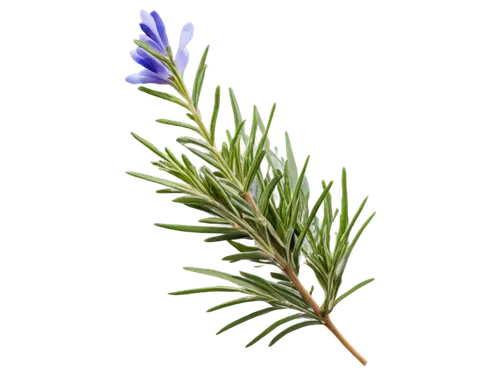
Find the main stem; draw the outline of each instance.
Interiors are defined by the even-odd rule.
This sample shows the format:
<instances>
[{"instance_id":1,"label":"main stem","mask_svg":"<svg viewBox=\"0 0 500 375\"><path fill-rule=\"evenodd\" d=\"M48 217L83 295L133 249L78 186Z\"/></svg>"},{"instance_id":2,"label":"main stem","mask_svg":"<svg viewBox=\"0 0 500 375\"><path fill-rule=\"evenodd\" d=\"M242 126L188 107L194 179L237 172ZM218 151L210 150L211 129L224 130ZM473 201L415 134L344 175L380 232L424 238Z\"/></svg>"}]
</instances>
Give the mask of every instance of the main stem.
<instances>
[{"instance_id":1,"label":"main stem","mask_svg":"<svg viewBox=\"0 0 500 375\"><path fill-rule=\"evenodd\" d=\"M351 345L339 331L330 319L329 315L323 316L323 315L319 306L306 289L295 274L290 268L285 266L283 270L302 296L311 307L317 315L323 322L326 327L333 333L346 349L358 359L358 361L364 365L367 365L367 360Z\"/></svg>"}]
</instances>

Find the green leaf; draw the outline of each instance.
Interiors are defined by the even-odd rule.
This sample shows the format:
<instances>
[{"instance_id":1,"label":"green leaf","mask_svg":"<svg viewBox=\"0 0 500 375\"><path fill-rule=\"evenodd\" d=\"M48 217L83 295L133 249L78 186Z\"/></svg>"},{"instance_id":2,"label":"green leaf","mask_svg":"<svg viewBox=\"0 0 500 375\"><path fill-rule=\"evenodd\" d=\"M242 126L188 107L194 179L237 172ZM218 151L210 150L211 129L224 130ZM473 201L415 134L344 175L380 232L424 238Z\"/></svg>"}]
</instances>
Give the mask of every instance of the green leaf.
<instances>
[{"instance_id":1,"label":"green leaf","mask_svg":"<svg viewBox=\"0 0 500 375\"><path fill-rule=\"evenodd\" d=\"M341 208L339 228L337 239L340 240L342 237L348 225L348 202L347 187L346 174L346 170L347 169L343 168L342 173L342 189Z\"/></svg>"},{"instance_id":2,"label":"green leaf","mask_svg":"<svg viewBox=\"0 0 500 375\"><path fill-rule=\"evenodd\" d=\"M179 291L168 293L170 295L182 295L193 294L209 292L240 292L242 291L238 288L231 287L225 286L217 286L213 287L208 287Z\"/></svg>"},{"instance_id":3,"label":"green leaf","mask_svg":"<svg viewBox=\"0 0 500 375\"><path fill-rule=\"evenodd\" d=\"M280 297L284 299L299 309L304 310L304 309L309 310L313 313L308 304L300 294L292 283L281 282L275 283L270 283L270 284L274 290L278 293Z\"/></svg>"},{"instance_id":4,"label":"green leaf","mask_svg":"<svg viewBox=\"0 0 500 375\"><path fill-rule=\"evenodd\" d=\"M260 139L261 139L267 135L266 129L266 125L264 122L264 117L263 117L259 107L256 103L254 103L254 107L255 115L253 112L252 114L255 120L253 120L255 123L256 128L256 132L255 133L260 135Z\"/></svg>"},{"instance_id":5,"label":"green leaf","mask_svg":"<svg viewBox=\"0 0 500 375\"><path fill-rule=\"evenodd\" d=\"M194 123L195 120L193 114L192 116L191 112L184 112L181 114L183 114L185 119L190 122ZM197 128L196 128L197 131L201 130Z\"/></svg>"},{"instance_id":6,"label":"green leaf","mask_svg":"<svg viewBox=\"0 0 500 375\"><path fill-rule=\"evenodd\" d=\"M364 230L373 218L375 216L376 212L374 212L365 222L358 231L351 243L348 250L349 254L351 254L350 253L356 244L359 238L363 232Z\"/></svg>"},{"instance_id":7,"label":"green leaf","mask_svg":"<svg viewBox=\"0 0 500 375\"><path fill-rule=\"evenodd\" d=\"M289 282L290 282L290 279L284 274L273 272L270 273L271 277L272 277L278 280Z\"/></svg>"},{"instance_id":8,"label":"green leaf","mask_svg":"<svg viewBox=\"0 0 500 375\"><path fill-rule=\"evenodd\" d=\"M243 120L236 128L235 133L230 142L229 149L230 153L233 154L238 148L240 140L240 137L244 128L244 123L245 125L246 120ZM240 157L239 153L236 157ZM233 155L234 159L235 155Z\"/></svg>"},{"instance_id":9,"label":"green leaf","mask_svg":"<svg viewBox=\"0 0 500 375\"><path fill-rule=\"evenodd\" d=\"M297 183L298 177L298 171L294 156L291 145L288 133L289 132L285 132L286 146L286 152L288 164L288 170L290 181L290 183L292 191L294 190Z\"/></svg>"},{"instance_id":10,"label":"green leaf","mask_svg":"<svg viewBox=\"0 0 500 375\"><path fill-rule=\"evenodd\" d=\"M242 121L242 119L238 103L235 96L233 91L232 88L229 88L230 99L233 112L234 120L236 129L238 126Z\"/></svg>"},{"instance_id":11,"label":"green leaf","mask_svg":"<svg viewBox=\"0 0 500 375\"><path fill-rule=\"evenodd\" d=\"M165 119L157 119L156 122L173 126L180 127L184 128L189 129L198 133L199 133L199 131L196 127L186 123L182 122Z\"/></svg>"},{"instance_id":12,"label":"green leaf","mask_svg":"<svg viewBox=\"0 0 500 375\"><path fill-rule=\"evenodd\" d=\"M262 150L265 150L265 155L271 147L269 140L269 134L272 125L272 121L267 121L265 129L259 130L261 132L260 139L254 154L259 155ZM255 116L256 118L255 122L257 123L257 127L262 127L265 125L262 121L262 116L259 111L257 105L255 111L256 112ZM275 103L272 104L275 106Z\"/></svg>"},{"instance_id":13,"label":"green leaf","mask_svg":"<svg viewBox=\"0 0 500 375\"><path fill-rule=\"evenodd\" d=\"M206 69L205 61L209 50L209 46L207 46L200 60L200 61L196 74L194 81L192 98L195 108L197 108L203 82Z\"/></svg>"},{"instance_id":14,"label":"green leaf","mask_svg":"<svg viewBox=\"0 0 500 375\"><path fill-rule=\"evenodd\" d=\"M246 297L244 297L239 299L228 301L213 307L207 310L206 312L211 312L224 308L232 306L243 303L258 301L262 301L262 299L256 297L250 296Z\"/></svg>"},{"instance_id":15,"label":"green leaf","mask_svg":"<svg viewBox=\"0 0 500 375\"><path fill-rule=\"evenodd\" d=\"M177 183L167 180L135 172L125 172L128 174L134 177L135 177L156 183L187 193L191 193L192 191L188 186Z\"/></svg>"},{"instance_id":16,"label":"green leaf","mask_svg":"<svg viewBox=\"0 0 500 375\"><path fill-rule=\"evenodd\" d=\"M242 152L241 148L238 145L232 152L231 161L231 165L233 165L233 169L235 174L240 181L242 180L245 174L243 171L243 167L241 158ZM239 139L236 143L236 145L237 145L241 144L240 143Z\"/></svg>"},{"instance_id":17,"label":"green leaf","mask_svg":"<svg viewBox=\"0 0 500 375\"><path fill-rule=\"evenodd\" d=\"M273 311L281 309L280 307L269 307L255 312L247 315L227 325L220 330L216 333L217 335L225 331L249 320Z\"/></svg>"},{"instance_id":18,"label":"green leaf","mask_svg":"<svg viewBox=\"0 0 500 375\"><path fill-rule=\"evenodd\" d=\"M160 170L162 170L172 175L173 176L178 178L189 185L191 185L192 181L191 171L188 169L180 171L176 169L168 167L164 168L160 168Z\"/></svg>"},{"instance_id":19,"label":"green leaf","mask_svg":"<svg viewBox=\"0 0 500 375\"><path fill-rule=\"evenodd\" d=\"M164 172L168 169L170 168L170 166L165 160L158 158L157 158L150 161L151 166L155 168L159 171Z\"/></svg>"},{"instance_id":20,"label":"green leaf","mask_svg":"<svg viewBox=\"0 0 500 375\"><path fill-rule=\"evenodd\" d=\"M322 322L314 320L310 321L307 321L296 324L286 329L273 338L269 345L270 346L272 346L283 337L288 334L301 328L302 328L313 325L319 325L323 324Z\"/></svg>"},{"instance_id":21,"label":"green leaf","mask_svg":"<svg viewBox=\"0 0 500 375\"><path fill-rule=\"evenodd\" d=\"M283 184L283 201L288 204L290 202L291 198L290 182L288 168L288 161L285 161L283 172L284 179Z\"/></svg>"},{"instance_id":22,"label":"green leaf","mask_svg":"<svg viewBox=\"0 0 500 375\"><path fill-rule=\"evenodd\" d=\"M294 250L299 251L303 243L311 225L315 217L318 210L326 196L331 188L333 181L331 181L323 191L314 206L310 213L309 217L294 247Z\"/></svg>"},{"instance_id":23,"label":"green leaf","mask_svg":"<svg viewBox=\"0 0 500 375\"><path fill-rule=\"evenodd\" d=\"M266 124L266 129L270 129L273 125L273 123L276 118L276 114L278 111L278 106L276 102L277 101L273 101L267 113ZM269 130L266 130L266 134L262 134L267 137L269 136Z\"/></svg>"},{"instance_id":24,"label":"green leaf","mask_svg":"<svg viewBox=\"0 0 500 375\"><path fill-rule=\"evenodd\" d=\"M250 237L246 234L242 233L230 233L219 236L211 237L204 240L206 242L216 242L232 240L237 239L248 238Z\"/></svg>"},{"instance_id":25,"label":"green leaf","mask_svg":"<svg viewBox=\"0 0 500 375\"><path fill-rule=\"evenodd\" d=\"M288 212L287 216L290 218L289 227L294 228L296 224L299 211L300 205L303 205L302 209L306 212L307 205L303 197L299 197L299 193L301 192L302 182L306 173L312 158L312 152L308 153L304 162L301 167L299 172L299 176L295 185L287 212Z\"/></svg>"},{"instance_id":26,"label":"green leaf","mask_svg":"<svg viewBox=\"0 0 500 375\"><path fill-rule=\"evenodd\" d=\"M183 145L189 144L193 144L200 147L204 148L210 151L214 150L213 149L211 146L202 140L184 136L185 137L178 137L176 141Z\"/></svg>"},{"instance_id":27,"label":"green leaf","mask_svg":"<svg viewBox=\"0 0 500 375\"><path fill-rule=\"evenodd\" d=\"M210 138L212 142L213 145L215 141L215 132L217 119L220 105L220 86L217 86L215 93L214 106L210 124Z\"/></svg>"},{"instance_id":28,"label":"green leaf","mask_svg":"<svg viewBox=\"0 0 500 375\"><path fill-rule=\"evenodd\" d=\"M267 280L263 278L256 275L247 273L240 270L240 274L245 278L252 281L253 282L261 289L266 291L271 295L278 298L281 296L273 287L273 284Z\"/></svg>"},{"instance_id":29,"label":"green leaf","mask_svg":"<svg viewBox=\"0 0 500 375\"><path fill-rule=\"evenodd\" d=\"M249 168L252 162L254 155L254 148L256 136L257 128L258 127L257 122L257 109L255 105L254 107L252 125L250 134L249 138L245 152L244 159L245 173L248 173Z\"/></svg>"},{"instance_id":30,"label":"green leaf","mask_svg":"<svg viewBox=\"0 0 500 375\"><path fill-rule=\"evenodd\" d=\"M203 188L203 187L199 179L199 177L196 168L185 154L182 154L181 156L185 166L186 166L186 170L192 178L191 181L195 183L199 189L200 187Z\"/></svg>"},{"instance_id":31,"label":"green leaf","mask_svg":"<svg viewBox=\"0 0 500 375\"><path fill-rule=\"evenodd\" d=\"M226 191L220 182L210 169L204 166L203 165L202 169L207 181L214 191L212 195L217 201L217 198L222 198L226 206L233 212L236 217L240 217L240 212L236 209Z\"/></svg>"},{"instance_id":32,"label":"green leaf","mask_svg":"<svg viewBox=\"0 0 500 375\"><path fill-rule=\"evenodd\" d=\"M231 195L231 199L233 199L233 203L240 211L241 216L245 214L249 215L253 215L254 214L251 207L249 206L247 201L246 201L238 195Z\"/></svg>"},{"instance_id":33,"label":"green leaf","mask_svg":"<svg viewBox=\"0 0 500 375\"><path fill-rule=\"evenodd\" d=\"M333 306L336 306L337 304L348 296L356 291L362 287L370 283L376 279L372 278L370 279L368 279L356 285L350 289L335 300L335 302Z\"/></svg>"},{"instance_id":34,"label":"green leaf","mask_svg":"<svg viewBox=\"0 0 500 375\"><path fill-rule=\"evenodd\" d=\"M222 218L216 217L211 217L207 218L204 218L199 220L200 223L215 224L228 225L232 224L227 220Z\"/></svg>"},{"instance_id":35,"label":"green leaf","mask_svg":"<svg viewBox=\"0 0 500 375\"><path fill-rule=\"evenodd\" d=\"M270 326L257 336L251 341L246 345L246 348L250 347L281 325L293 320L301 318L306 318L309 316L308 315L300 313L299 313L287 317L277 321Z\"/></svg>"},{"instance_id":36,"label":"green leaf","mask_svg":"<svg viewBox=\"0 0 500 375\"><path fill-rule=\"evenodd\" d=\"M227 256L223 258L222 259L222 260L231 262L232 263L242 260L269 260L270 258L262 252L258 251L259 252L249 252L239 253Z\"/></svg>"},{"instance_id":37,"label":"green leaf","mask_svg":"<svg viewBox=\"0 0 500 375\"><path fill-rule=\"evenodd\" d=\"M259 170L261 164L265 156L266 153L263 149L254 160L248 172L247 176L245 176L244 187L243 187L245 192L247 192L256 174Z\"/></svg>"},{"instance_id":38,"label":"green leaf","mask_svg":"<svg viewBox=\"0 0 500 375\"><path fill-rule=\"evenodd\" d=\"M277 175L267 184L264 190L259 199L258 205L260 210L263 214L265 214L268 206L272 197L272 195L278 183L281 179L283 177L279 171L277 171Z\"/></svg>"},{"instance_id":39,"label":"green leaf","mask_svg":"<svg viewBox=\"0 0 500 375\"><path fill-rule=\"evenodd\" d=\"M224 211L220 208L219 203L215 202L212 198L203 196L202 197L198 196L188 195L186 194L181 197L172 200L171 202L175 204L179 204L187 207L191 207L197 209L197 207L202 207L202 211L206 211L210 210L212 211L216 211L215 216L224 216Z\"/></svg>"},{"instance_id":40,"label":"green leaf","mask_svg":"<svg viewBox=\"0 0 500 375\"><path fill-rule=\"evenodd\" d=\"M137 141L144 147L145 147L154 154L160 158L166 161L168 165L175 165L182 168L182 164L181 162L170 148L166 144L165 148L166 152L160 147L138 133L137 132L128 133Z\"/></svg>"},{"instance_id":41,"label":"green leaf","mask_svg":"<svg viewBox=\"0 0 500 375\"><path fill-rule=\"evenodd\" d=\"M317 279L323 289L327 289L328 287L328 281L327 283L328 278L327 271L314 262L314 259L310 256L306 262L306 263L314 272Z\"/></svg>"},{"instance_id":42,"label":"green leaf","mask_svg":"<svg viewBox=\"0 0 500 375\"><path fill-rule=\"evenodd\" d=\"M201 274L219 278L229 281L235 284L248 289L253 290L255 289L255 286L251 283L244 279L233 275L218 271L209 269L205 269L192 267L184 267L185 270Z\"/></svg>"},{"instance_id":43,"label":"green leaf","mask_svg":"<svg viewBox=\"0 0 500 375\"><path fill-rule=\"evenodd\" d=\"M353 227L362 211L367 201L368 197L366 197L362 202L356 213L353 218L349 223L349 224L342 237L340 240L340 244L341 243L344 241L348 240L348 237Z\"/></svg>"},{"instance_id":44,"label":"green leaf","mask_svg":"<svg viewBox=\"0 0 500 375\"><path fill-rule=\"evenodd\" d=\"M243 244L236 242L232 241L228 241L229 245L230 244L239 251L242 252L251 252L260 251L260 249L256 247L251 246L247 246Z\"/></svg>"},{"instance_id":45,"label":"green leaf","mask_svg":"<svg viewBox=\"0 0 500 375\"><path fill-rule=\"evenodd\" d=\"M236 276L222 272L209 269L204 269L189 267L184 267L184 269L189 271L220 278L231 282L239 286L243 287L242 293L253 294L260 298L264 298L267 300L272 300L275 298L265 289L264 289L256 283L251 280L245 279L244 277Z\"/></svg>"},{"instance_id":46,"label":"green leaf","mask_svg":"<svg viewBox=\"0 0 500 375\"><path fill-rule=\"evenodd\" d=\"M276 228L276 232L278 233L281 238L285 238L285 225L281 219L277 210L276 209L274 200L272 196L271 197L271 201L268 206L269 213L269 217Z\"/></svg>"},{"instance_id":47,"label":"green leaf","mask_svg":"<svg viewBox=\"0 0 500 375\"><path fill-rule=\"evenodd\" d=\"M221 227L199 226L182 225L170 224L163 224L155 223L156 226L168 229L179 231L195 233L236 233L240 234L241 232L234 228L230 227Z\"/></svg>"},{"instance_id":48,"label":"green leaf","mask_svg":"<svg viewBox=\"0 0 500 375\"><path fill-rule=\"evenodd\" d=\"M219 169L221 168L220 164L210 155L192 147L187 146L183 145L194 154L211 165Z\"/></svg>"},{"instance_id":49,"label":"green leaf","mask_svg":"<svg viewBox=\"0 0 500 375\"><path fill-rule=\"evenodd\" d=\"M177 193L183 193L175 189L159 189L161 190L157 190L156 193L162 194Z\"/></svg>"},{"instance_id":50,"label":"green leaf","mask_svg":"<svg viewBox=\"0 0 500 375\"><path fill-rule=\"evenodd\" d=\"M332 221L332 210L331 193L328 193L325 199L324 208L324 222L327 222ZM322 184L323 190L326 186L326 184L325 180L322 180Z\"/></svg>"},{"instance_id":51,"label":"green leaf","mask_svg":"<svg viewBox=\"0 0 500 375\"><path fill-rule=\"evenodd\" d=\"M166 100L190 110L189 106L184 102L180 99L173 95L167 93L154 90L148 88L140 85L139 90L149 94L156 97Z\"/></svg>"}]
</instances>

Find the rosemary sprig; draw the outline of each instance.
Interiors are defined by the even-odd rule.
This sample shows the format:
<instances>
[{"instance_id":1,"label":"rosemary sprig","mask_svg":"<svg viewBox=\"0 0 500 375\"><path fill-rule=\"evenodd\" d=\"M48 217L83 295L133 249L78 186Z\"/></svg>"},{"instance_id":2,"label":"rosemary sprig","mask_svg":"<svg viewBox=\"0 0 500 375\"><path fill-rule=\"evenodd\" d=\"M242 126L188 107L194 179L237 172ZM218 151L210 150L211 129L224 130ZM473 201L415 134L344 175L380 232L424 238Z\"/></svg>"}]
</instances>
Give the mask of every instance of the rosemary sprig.
<instances>
[{"instance_id":1,"label":"rosemary sprig","mask_svg":"<svg viewBox=\"0 0 500 375\"><path fill-rule=\"evenodd\" d=\"M259 316L281 309L295 310L295 314L279 320L255 337L247 346L251 346L282 325L298 319L304 320L278 333L271 341L271 346L284 336L298 329L317 324L326 326L363 365L367 362L346 340L331 321L330 314L338 303L374 279L359 283L341 296L337 296L348 259L360 236L375 214L368 218L350 241L350 235L366 203L365 199L350 221L348 214L347 178L345 168L342 172L342 196L338 231L332 240L331 231L339 210L333 211L330 190L334 181L323 183L323 191L309 210L309 187L306 176L309 156L299 173L287 133L286 137L286 159L280 158L270 145L268 134L276 108L274 104L266 124L262 121L259 111L254 107L250 134L245 133L245 126L234 91L229 90L235 125L234 133L227 131L228 139L218 148L215 136L220 100L220 86L215 90L214 107L208 126L203 122L198 106L207 67L206 63L209 47L205 50L195 76L192 93L187 88L179 62L173 56L169 45L163 53L149 43L136 39L136 44L165 68L166 83L174 88L177 96L140 86L141 91L187 109L188 122L164 119L156 120L160 123L187 129L193 136L181 136L177 141L206 164L197 169L186 154L177 157L167 148L162 151L136 134L135 138L159 157L153 164L173 177L174 181L132 172L126 172L133 176L166 186L157 193L181 194L172 201L210 214L208 218L200 220L203 225L155 224L160 227L172 230L210 234L206 242L226 242L236 249L236 253L222 259L231 263L246 261L278 268L279 272L271 272L272 280L267 280L256 275L243 272L233 275L213 270L187 267L188 271L199 273L229 281L234 286L219 286L198 288L171 293L177 295L211 292L239 292L248 296L226 302L207 311L213 311L247 302L262 301L271 306L240 318L221 329L220 333ZM324 292L325 297L320 307L300 281L298 275L303 262L311 268ZM252 247L241 243L240 239L253 240ZM322 217L317 216L322 206L324 211Z\"/></svg>"}]
</instances>

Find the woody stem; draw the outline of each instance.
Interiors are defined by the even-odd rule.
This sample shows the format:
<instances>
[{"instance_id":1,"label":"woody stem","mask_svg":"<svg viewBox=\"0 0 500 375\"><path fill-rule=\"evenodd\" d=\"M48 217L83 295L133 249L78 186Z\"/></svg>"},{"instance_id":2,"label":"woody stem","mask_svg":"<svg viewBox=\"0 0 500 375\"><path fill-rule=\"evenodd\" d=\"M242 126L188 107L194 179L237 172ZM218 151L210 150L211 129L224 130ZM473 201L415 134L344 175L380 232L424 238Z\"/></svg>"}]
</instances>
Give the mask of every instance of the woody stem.
<instances>
[{"instance_id":1,"label":"woody stem","mask_svg":"<svg viewBox=\"0 0 500 375\"><path fill-rule=\"evenodd\" d=\"M316 301L314 300L307 290L302 284L294 272L290 268L285 266L283 270L290 280L295 286L299 292L304 298L305 300L311 307L318 317L322 320L324 324L337 338L342 344L358 361L364 365L367 365L367 360L349 343L339 331L330 319L329 315L323 316L320 308Z\"/></svg>"}]
</instances>

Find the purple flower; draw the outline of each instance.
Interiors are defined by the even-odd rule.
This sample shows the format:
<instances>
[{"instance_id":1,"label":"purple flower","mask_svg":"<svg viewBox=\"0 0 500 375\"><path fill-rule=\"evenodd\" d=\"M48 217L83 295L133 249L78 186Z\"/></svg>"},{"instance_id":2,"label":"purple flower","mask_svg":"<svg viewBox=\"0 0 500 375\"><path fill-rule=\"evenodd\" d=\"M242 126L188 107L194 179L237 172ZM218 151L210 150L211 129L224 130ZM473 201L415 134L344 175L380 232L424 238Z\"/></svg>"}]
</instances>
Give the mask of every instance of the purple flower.
<instances>
[{"instance_id":1,"label":"purple flower","mask_svg":"<svg viewBox=\"0 0 500 375\"><path fill-rule=\"evenodd\" d=\"M148 83L163 84L169 84L171 78L171 74L164 64L140 47L130 52L133 60L145 68L138 73L132 74L126 77L126 81L133 84L144 84ZM140 24L141 30L146 34L141 34L139 39L158 51L168 58L167 51L169 43L164 23L159 15L155 10L149 13L142 9L140 13L142 22ZM186 47L193 37L194 29L192 23L187 23L183 28L181 33L179 45L175 60L175 64L179 73L182 74L188 64L189 58L189 53Z\"/></svg>"}]
</instances>

